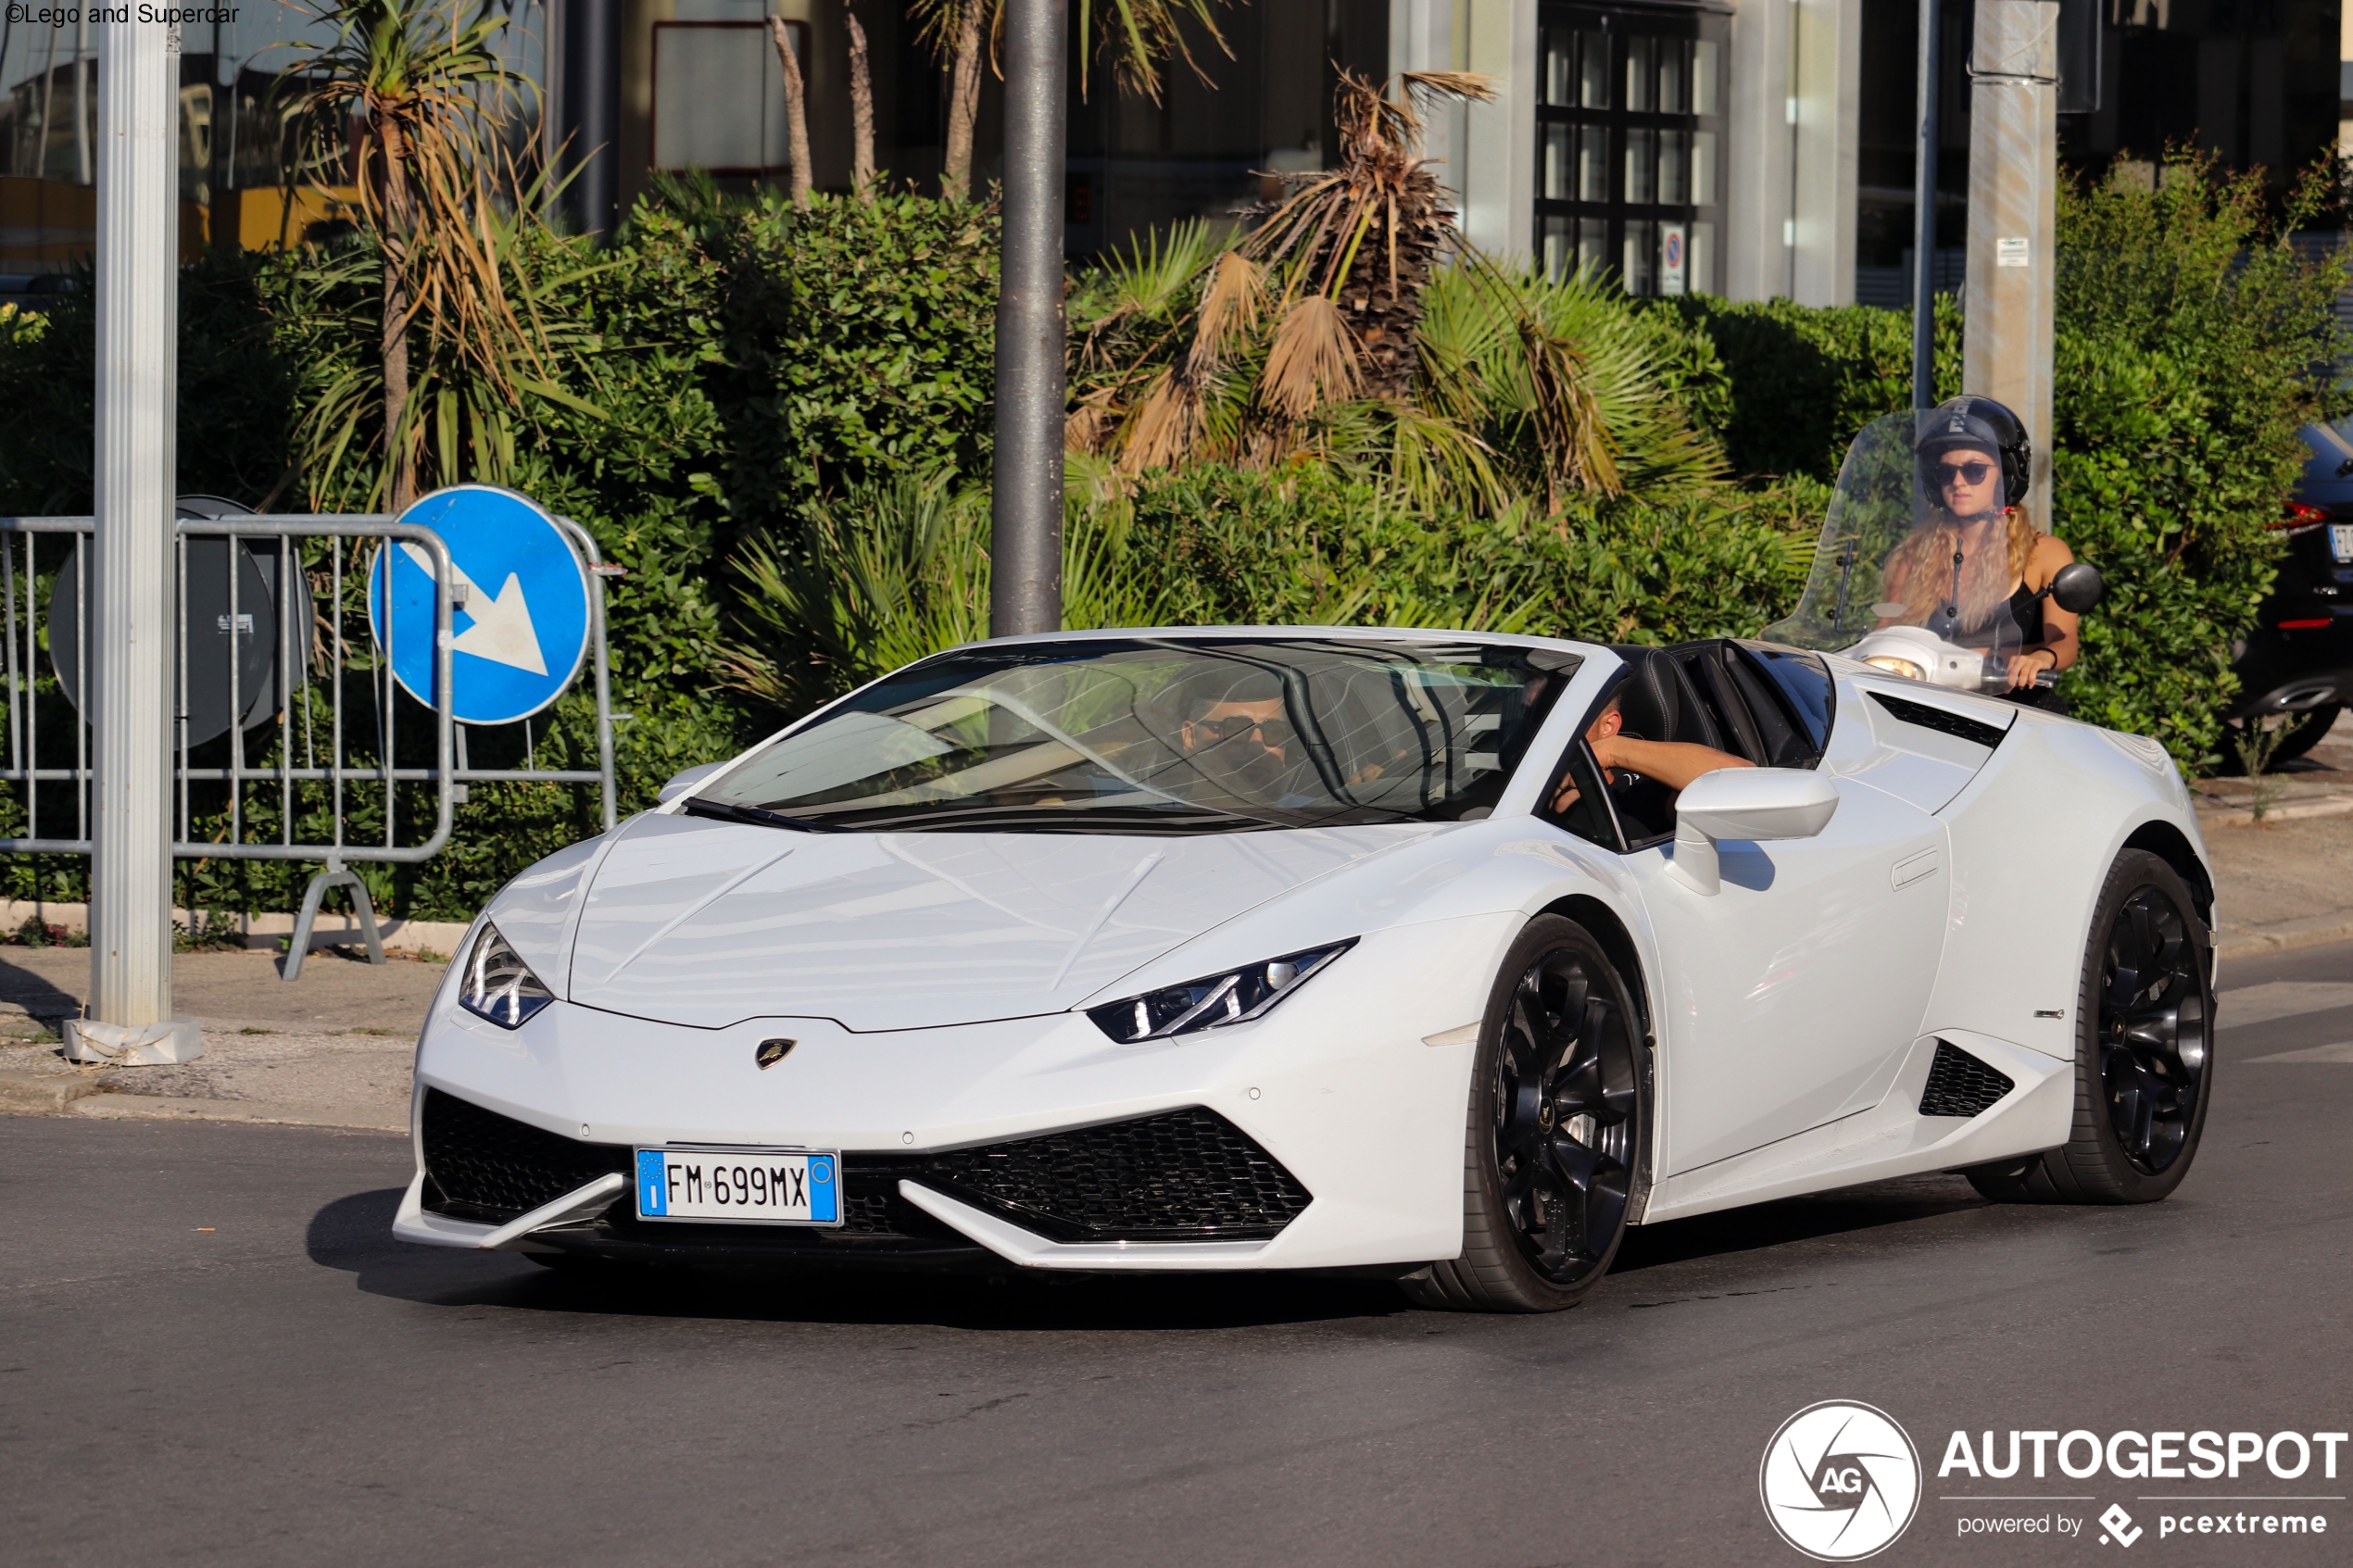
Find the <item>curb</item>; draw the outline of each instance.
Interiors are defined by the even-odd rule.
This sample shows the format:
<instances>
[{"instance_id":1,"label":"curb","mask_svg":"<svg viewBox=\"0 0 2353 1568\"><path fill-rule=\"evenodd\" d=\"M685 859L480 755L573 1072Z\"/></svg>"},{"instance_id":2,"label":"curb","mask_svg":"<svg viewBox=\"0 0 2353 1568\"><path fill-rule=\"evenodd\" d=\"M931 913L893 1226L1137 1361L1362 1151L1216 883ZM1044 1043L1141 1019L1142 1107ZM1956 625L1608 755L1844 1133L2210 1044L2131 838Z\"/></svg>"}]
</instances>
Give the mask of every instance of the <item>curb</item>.
<instances>
[{"instance_id":1,"label":"curb","mask_svg":"<svg viewBox=\"0 0 2353 1568\"><path fill-rule=\"evenodd\" d=\"M71 1112L98 1119L191 1119L325 1127L406 1135L409 1131L407 1109L377 1112L360 1109L285 1105L104 1092L77 1098L70 1108Z\"/></svg>"},{"instance_id":2,"label":"curb","mask_svg":"<svg viewBox=\"0 0 2353 1568\"><path fill-rule=\"evenodd\" d=\"M2289 802L2272 806L2267 809L2263 822L2314 819L2353 814L2353 796L2334 796L2298 802ZM2201 828L2248 826L2257 822L2252 809L2246 808L2200 809L2196 814Z\"/></svg>"},{"instance_id":3,"label":"curb","mask_svg":"<svg viewBox=\"0 0 2353 1568\"><path fill-rule=\"evenodd\" d=\"M2218 960L2240 959L2353 940L2353 920L2336 914L2309 920L2281 922L2272 926L2240 930L2226 929L2215 936L2214 950Z\"/></svg>"},{"instance_id":4,"label":"curb","mask_svg":"<svg viewBox=\"0 0 2353 1568\"><path fill-rule=\"evenodd\" d=\"M65 1112L71 1103L103 1092L94 1076L82 1073L0 1073L0 1113L56 1114Z\"/></svg>"}]
</instances>

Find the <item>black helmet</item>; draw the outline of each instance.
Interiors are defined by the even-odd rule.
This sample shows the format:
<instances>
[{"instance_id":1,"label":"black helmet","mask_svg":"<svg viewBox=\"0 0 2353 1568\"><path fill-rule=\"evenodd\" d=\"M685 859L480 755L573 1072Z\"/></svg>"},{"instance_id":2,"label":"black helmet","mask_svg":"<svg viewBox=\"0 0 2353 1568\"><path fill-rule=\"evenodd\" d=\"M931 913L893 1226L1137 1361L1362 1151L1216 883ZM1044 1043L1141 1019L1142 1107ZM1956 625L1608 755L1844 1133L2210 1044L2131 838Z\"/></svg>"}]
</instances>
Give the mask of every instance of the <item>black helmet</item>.
<instances>
[{"instance_id":1,"label":"black helmet","mask_svg":"<svg viewBox=\"0 0 2353 1568\"><path fill-rule=\"evenodd\" d=\"M2025 426L2008 408L1988 397L1964 395L1947 401L1920 415L1915 450L1924 466L1944 451L1961 448L1996 453L2001 465L2005 501L2013 506L2023 500L2029 488L2032 448Z\"/></svg>"}]
</instances>

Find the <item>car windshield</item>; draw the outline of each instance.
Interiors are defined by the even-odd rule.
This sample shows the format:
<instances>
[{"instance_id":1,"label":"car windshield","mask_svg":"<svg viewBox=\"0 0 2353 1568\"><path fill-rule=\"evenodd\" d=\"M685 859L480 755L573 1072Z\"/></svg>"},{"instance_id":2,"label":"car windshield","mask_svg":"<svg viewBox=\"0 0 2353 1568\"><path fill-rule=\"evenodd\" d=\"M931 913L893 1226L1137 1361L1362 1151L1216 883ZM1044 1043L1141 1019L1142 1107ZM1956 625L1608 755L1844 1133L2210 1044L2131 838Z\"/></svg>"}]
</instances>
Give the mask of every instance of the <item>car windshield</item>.
<instances>
[{"instance_id":1,"label":"car windshield","mask_svg":"<svg viewBox=\"0 0 2353 1568\"><path fill-rule=\"evenodd\" d=\"M688 812L823 830L1183 834L1453 820L1486 815L1579 659L1570 653L1455 641L1140 637L974 649L943 654L896 672L756 754L686 803Z\"/></svg>"}]
</instances>

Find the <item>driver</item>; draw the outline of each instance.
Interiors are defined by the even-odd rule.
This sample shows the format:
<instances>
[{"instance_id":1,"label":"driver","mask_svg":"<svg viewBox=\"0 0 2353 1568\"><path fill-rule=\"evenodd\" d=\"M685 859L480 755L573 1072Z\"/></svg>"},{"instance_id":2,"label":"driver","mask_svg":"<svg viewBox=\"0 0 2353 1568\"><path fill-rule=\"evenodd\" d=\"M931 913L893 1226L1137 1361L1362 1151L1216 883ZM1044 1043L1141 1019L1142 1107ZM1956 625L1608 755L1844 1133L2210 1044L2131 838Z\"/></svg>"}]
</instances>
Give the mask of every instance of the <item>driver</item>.
<instances>
[{"instance_id":1,"label":"driver","mask_svg":"<svg viewBox=\"0 0 2353 1568\"><path fill-rule=\"evenodd\" d=\"M1923 415L1916 450L1929 511L1927 519L1887 559L1881 626L1946 621L1953 641L1990 640L2004 608L2019 633L2020 646L2006 659L2008 684L2020 701L2037 701L2036 675L2067 669L2077 659L2079 619L2046 598L2052 579L2075 558L2057 536L2038 532L2022 508L2007 500L2027 493L2032 449L2023 425L2008 408L1992 399L1964 395Z\"/></svg>"},{"instance_id":2,"label":"driver","mask_svg":"<svg viewBox=\"0 0 2353 1568\"><path fill-rule=\"evenodd\" d=\"M1585 733L1585 738L1612 791L1665 791L1664 811L1655 809L1640 813L1644 820L1665 820L1673 810L1673 797L1700 776L1715 771L1754 767L1750 760L1699 743L1655 741L1624 733L1625 720L1618 696L1613 693ZM1580 797L1572 772L1564 776L1552 806L1555 812L1566 814Z\"/></svg>"}]
</instances>

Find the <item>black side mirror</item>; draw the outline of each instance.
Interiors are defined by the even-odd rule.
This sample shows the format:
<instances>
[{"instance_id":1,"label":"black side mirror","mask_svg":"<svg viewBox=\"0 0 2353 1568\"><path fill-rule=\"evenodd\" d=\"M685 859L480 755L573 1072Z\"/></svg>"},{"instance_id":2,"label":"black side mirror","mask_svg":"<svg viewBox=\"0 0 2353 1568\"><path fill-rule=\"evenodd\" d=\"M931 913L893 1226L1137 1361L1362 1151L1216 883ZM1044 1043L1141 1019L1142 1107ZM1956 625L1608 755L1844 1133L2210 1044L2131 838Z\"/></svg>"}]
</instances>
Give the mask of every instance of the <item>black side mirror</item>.
<instances>
[{"instance_id":1,"label":"black side mirror","mask_svg":"<svg viewBox=\"0 0 2353 1568\"><path fill-rule=\"evenodd\" d=\"M2085 562L2073 562L2060 569L2052 581L2049 591L2052 601L2059 608L2074 614L2082 614L2095 607L2104 596L2105 588L2104 579L2096 568Z\"/></svg>"}]
</instances>

